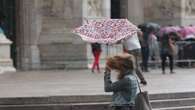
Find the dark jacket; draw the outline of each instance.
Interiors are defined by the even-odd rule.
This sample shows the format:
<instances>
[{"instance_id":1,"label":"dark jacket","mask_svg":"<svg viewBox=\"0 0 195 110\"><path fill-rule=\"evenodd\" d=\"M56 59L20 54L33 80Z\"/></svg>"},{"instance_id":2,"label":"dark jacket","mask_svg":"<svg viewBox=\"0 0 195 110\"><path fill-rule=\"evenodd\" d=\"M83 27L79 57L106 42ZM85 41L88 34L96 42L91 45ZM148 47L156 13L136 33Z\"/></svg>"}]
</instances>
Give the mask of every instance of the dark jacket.
<instances>
[{"instance_id":1,"label":"dark jacket","mask_svg":"<svg viewBox=\"0 0 195 110\"><path fill-rule=\"evenodd\" d=\"M98 43L92 43L91 45L92 51L93 53L98 51L101 52L101 45Z\"/></svg>"},{"instance_id":2,"label":"dark jacket","mask_svg":"<svg viewBox=\"0 0 195 110\"><path fill-rule=\"evenodd\" d=\"M110 75L111 74L105 74L104 79L105 88L105 92L113 92L112 99L112 106L124 106L129 105L131 106L135 104L135 98L138 93L139 93L138 82L136 76L135 76L131 73L134 71L128 71L124 74L126 74L124 78L113 83L111 80Z\"/></svg>"},{"instance_id":3,"label":"dark jacket","mask_svg":"<svg viewBox=\"0 0 195 110\"><path fill-rule=\"evenodd\" d=\"M176 53L176 47L174 42L176 42L168 36L168 34L164 36L163 37L161 40L160 46L161 48L161 55L166 54L171 55L175 55Z\"/></svg>"}]
</instances>

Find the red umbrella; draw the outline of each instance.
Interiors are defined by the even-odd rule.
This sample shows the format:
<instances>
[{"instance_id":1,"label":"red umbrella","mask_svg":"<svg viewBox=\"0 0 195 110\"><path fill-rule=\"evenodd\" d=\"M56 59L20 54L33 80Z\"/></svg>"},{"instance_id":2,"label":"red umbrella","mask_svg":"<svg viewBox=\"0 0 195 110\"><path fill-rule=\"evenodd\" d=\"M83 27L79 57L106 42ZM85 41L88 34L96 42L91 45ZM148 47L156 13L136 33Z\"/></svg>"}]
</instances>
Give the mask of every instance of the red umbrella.
<instances>
[{"instance_id":1,"label":"red umbrella","mask_svg":"<svg viewBox=\"0 0 195 110\"><path fill-rule=\"evenodd\" d=\"M112 44L117 42L118 41L131 36L136 33L139 29L135 25L131 23L126 19L98 19L94 20L91 20L85 24L75 29L74 28L74 33L75 33L81 36L81 38L85 41L92 43L94 42L106 44Z\"/></svg>"}]
</instances>

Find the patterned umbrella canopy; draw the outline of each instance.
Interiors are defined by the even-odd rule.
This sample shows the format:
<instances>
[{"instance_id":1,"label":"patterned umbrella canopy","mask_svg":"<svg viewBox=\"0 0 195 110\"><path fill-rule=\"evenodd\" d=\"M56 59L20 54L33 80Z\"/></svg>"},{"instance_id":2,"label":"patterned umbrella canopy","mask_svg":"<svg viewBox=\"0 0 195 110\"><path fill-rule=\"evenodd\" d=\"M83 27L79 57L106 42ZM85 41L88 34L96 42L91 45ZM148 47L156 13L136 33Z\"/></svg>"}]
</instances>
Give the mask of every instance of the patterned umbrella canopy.
<instances>
[{"instance_id":1,"label":"patterned umbrella canopy","mask_svg":"<svg viewBox=\"0 0 195 110\"><path fill-rule=\"evenodd\" d=\"M161 38L164 34L167 34L173 32L178 32L182 29L180 27L176 26L165 26L167 27L162 27L158 33L158 34Z\"/></svg>"},{"instance_id":2,"label":"patterned umbrella canopy","mask_svg":"<svg viewBox=\"0 0 195 110\"><path fill-rule=\"evenodd\" d=\"M81 37L84 41L92 43L94 42L106 44L111 44L115 43L120 40L131 36L136 33L139 29L133 24L131 23L126 19L99 19L95 20L91 20L85 24L75 29L74 28L74 33L75 33L81 36Z\"/></svg>"},{"instance_id":3,"label":"patterned umbrella canopy","mask_svg":"<svg viewBox=\"0 0 195 110\"><path fill-rule=\"evenodd\" d=\"M184 26L186 27L182 27L180 31L180 33L181 33L183 37L185 37L189 35L194 35L195 33L194 27L190 26Z\"/></svg>"}]
</instances>

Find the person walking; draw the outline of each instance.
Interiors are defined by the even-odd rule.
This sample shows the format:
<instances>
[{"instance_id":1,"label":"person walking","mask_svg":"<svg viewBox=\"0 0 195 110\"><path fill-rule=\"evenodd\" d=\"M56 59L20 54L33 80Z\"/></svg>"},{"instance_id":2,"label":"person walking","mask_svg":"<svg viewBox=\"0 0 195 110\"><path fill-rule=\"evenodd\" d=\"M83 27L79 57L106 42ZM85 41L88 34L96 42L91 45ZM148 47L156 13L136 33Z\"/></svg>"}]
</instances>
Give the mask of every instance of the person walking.
<instances>
[{"instance_id":1,"label":"person walking","mask_svg":"<svg viewBox=\"0 0 195 110\"><path fill-rule=\"evenodd\" d=\"M138 37L138 33L140 37L142 34L142 32L139 32L135 34L127 39L126 39L122 41L123 42L123 46L125 49L127 53L132 54L135 58L135 62L136 66L135 71L136 69L136 74L139 78L140 79L142 84L146 85L147 83L143 75L139 64L139 60L141 56L141 47L140 42Z\"/></svg>"},{"instance_id":2,"label":"person walking","mask_svg":"<svg viewBox=\"0 0 195 110\"><path fill-rule=\"evenodd\" d=\"M149 72L148 67L149 53L150 53L149 46L149 38L151 31L150 29L146 29L146 32L143 33L143 42L142 40L141 45L142 59L142 68L144 72Z\"/></svg>"},{"instance_id":3,"label":"person walking","mask_svg":"<svg viewBox=\"0 0 195 110\"><path fill-rule=\"evenodd\" d=\"M135 99L138 93L140 92L138 86L138 82L136 77L133 73L135 68L134 61L134 56L129 54L128 54L124 56L116 56L108 58L106 63L106 67L104 75L104 82L105 92L113 92L112 99L112 108L115 110L134 110L135 103ZM112 70L116 70L118 73L117 81L116 82L112 82L111 79L111 72Z\"/></svg>"},{"instance_id":4,"label":"person walking","mask_svg":"<svg viewBox=\"0 0 195 110\"><path fill-rule=\"evenodd\" d=\"M173 32L172 32L168 34L165 34L161 40L160 46L161 48L161 54L160 52L161 57L161 61L162 73L165 74L165 68L167 56L169 59L169 63L170 73L174 73L173 69L174 63L174 57L176 54L176 47L174 38L178 37L177 36L177 34Z\"/></svg>"},{"instance_id":5,"label":"person walking","mask_svg":"<svg viewBox=\"0 0 195 110\"><path fill-rule=\"evenodd\" d=\"M102 51L101 46L99 43L92 43L91 45L92 51L94 58L93 65L92 66L92 70L91 70L93 74L95 71L95 67L97 69L98 73L100 73L100 69L99 62L100 56Z\"/></svg>"},{"instance_id":6,"label":"person walking","mask_svg":"<svg viewBox=\"0 0 195 110\"><path fill-rule=\"evenodd\" d=\"M157 37L154 32L156 32L154 30L152 31L151 32L149 36L149 40L148 38L149 42L149 59L154 62L154 67L157 67L157 65L155 64L160 62L160 56L159 43Z\"/></svg>"}]
</instances>

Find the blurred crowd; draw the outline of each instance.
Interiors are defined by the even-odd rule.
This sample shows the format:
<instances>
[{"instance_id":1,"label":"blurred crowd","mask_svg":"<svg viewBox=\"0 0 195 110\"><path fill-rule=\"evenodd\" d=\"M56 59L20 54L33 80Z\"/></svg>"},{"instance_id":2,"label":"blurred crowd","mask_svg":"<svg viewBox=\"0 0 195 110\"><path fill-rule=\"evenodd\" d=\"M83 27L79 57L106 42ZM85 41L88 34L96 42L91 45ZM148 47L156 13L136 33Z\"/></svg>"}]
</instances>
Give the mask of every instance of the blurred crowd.
<instances>
[{"instance_id":1,"label":"blurred crowd","mask_svg":"<svg viewBox=\"0 0 195 110\"><path fill-rule=\"evenodd\" d=\"M177 58L177 60L191 59L195 59L195 26L191 25L187 26L171 26L173 25L167 26L160 26L159 24L153 23L145 23L138 26L139 27L141 31L138 35L139 35L139 38L142 49L142 70L147 72L148 70L148 61L157 61L155 62L161 61L162 70L164 71L166 59L168 58L169 60L170 71L173 72L172 70L173 66L173 59L176 58ZM180 66L184 65L180 63L179 66Z\"/></svg>"}]
</instances>

